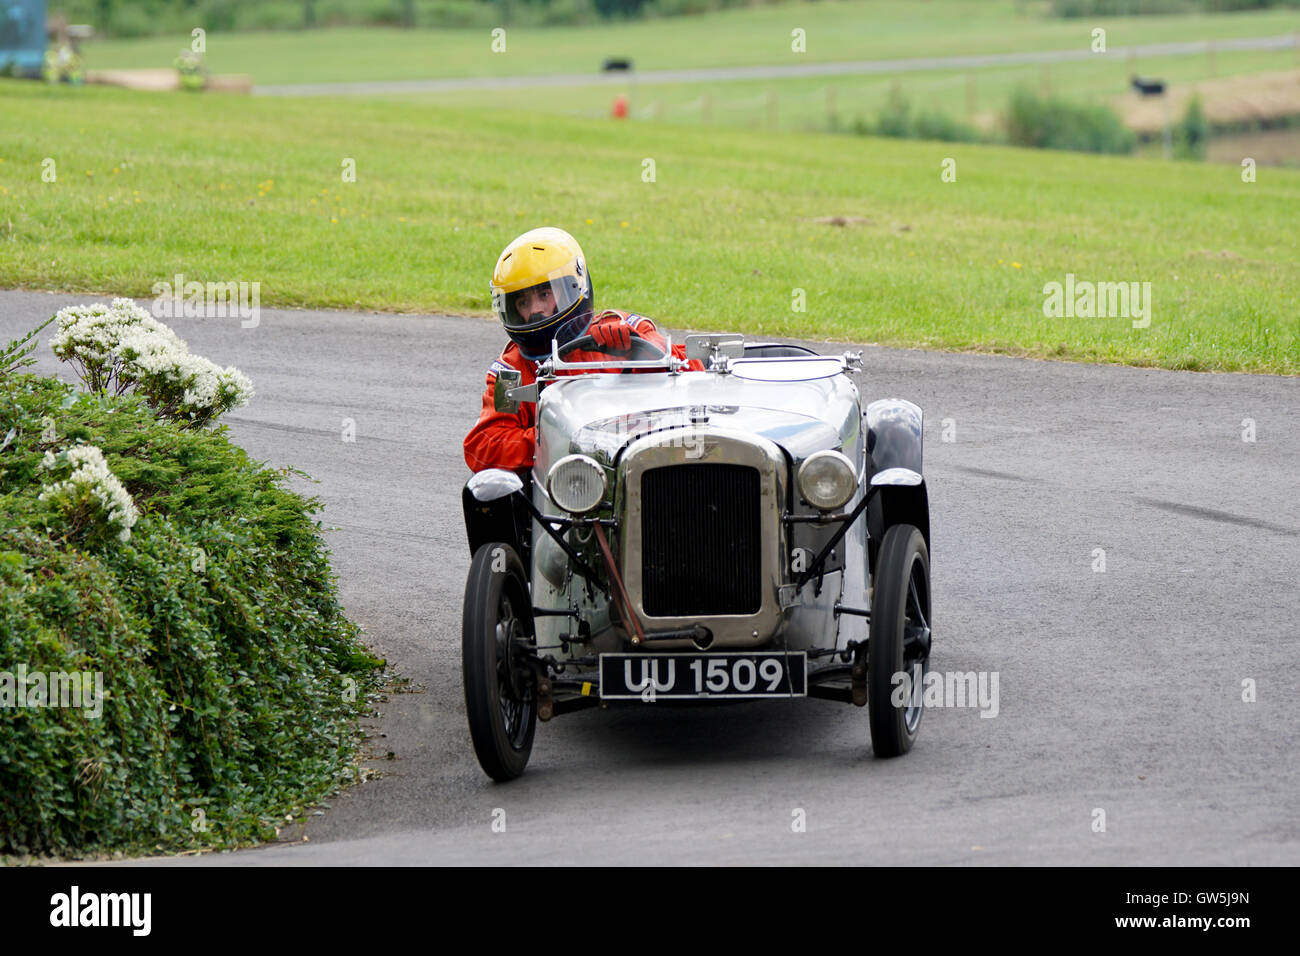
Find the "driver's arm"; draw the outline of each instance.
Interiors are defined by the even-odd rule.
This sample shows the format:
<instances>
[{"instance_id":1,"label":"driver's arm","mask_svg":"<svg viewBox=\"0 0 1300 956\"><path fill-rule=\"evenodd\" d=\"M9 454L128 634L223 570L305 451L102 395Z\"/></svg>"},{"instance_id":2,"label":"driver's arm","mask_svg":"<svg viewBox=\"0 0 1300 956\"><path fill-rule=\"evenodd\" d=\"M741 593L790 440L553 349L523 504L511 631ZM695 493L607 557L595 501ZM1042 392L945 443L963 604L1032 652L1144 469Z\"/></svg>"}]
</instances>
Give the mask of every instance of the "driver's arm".
<instances>
[{"instance_id":1,"label":"driver's arm","mask_svg":"<svg viewBox=\"0 0 1300 956\"><path fill-rule=\"evenodd\" d=\"M666 341L651 319L634 313L627 313L616 310L607 310L597 315L592 326L602 323L624 323L631 333L653 344L662 351L666 349ZM675 344L672 349L674 355L681 360L686 358L684 344ZM699 360L692 360L687 367L689 371L704 371L704 366Z\"/></svg>"},{"instance_id":2,"label":"driver's arm","mask_svg":"<svg viewBox=\"0 0 1300 956\"><path fill-rule=\"evenodd\" d=\"M658 331L652 320L639 316L640 321L633 328L637 335L653 343L663 351L666 347L666 340ZM672 351L675 357L682 360L686 359L685 343L679 343L672 346ZM686 367L689 371L705 371L703 363L698 360L691 360Z\"/></svg>"},{"instance_id":3,"label":"driver's arm","mask_svg":"<svg viewBox=\"0 0 1300 956\"><path fill-rule=\"evenodd\" d=\"M464 439L464 458L470 469L476 473L488 468L515 470L532 467L535 454L534 404L521 402L517 413L497 412L494 405L495 363L493 369L488 370L479 419Z\"/></svg>"}]
</instances>

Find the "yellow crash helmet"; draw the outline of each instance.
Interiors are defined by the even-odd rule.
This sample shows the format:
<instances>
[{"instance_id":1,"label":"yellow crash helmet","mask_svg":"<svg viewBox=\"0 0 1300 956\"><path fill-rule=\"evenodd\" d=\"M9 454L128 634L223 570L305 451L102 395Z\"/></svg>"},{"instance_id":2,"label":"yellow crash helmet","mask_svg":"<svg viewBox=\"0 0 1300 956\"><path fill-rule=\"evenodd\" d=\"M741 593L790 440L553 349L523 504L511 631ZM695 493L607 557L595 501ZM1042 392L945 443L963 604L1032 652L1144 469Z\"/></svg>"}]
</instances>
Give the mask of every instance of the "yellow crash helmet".
<instances>
[{"instance_id":1,"label":"yellow crash helmet","mask_svg":"<svg viewBox=\"0 0 1300 956\"><path fill-rule=\"evenodd\" d=\"M525 232L507 245L496 263L490 285L493 308L508 334L526 358L537 361L550 356L553 338L562 346L585 333L593 316L593 291L584 256L578 242L563 229L544 227Z\"/></svg>"}]
</instances>

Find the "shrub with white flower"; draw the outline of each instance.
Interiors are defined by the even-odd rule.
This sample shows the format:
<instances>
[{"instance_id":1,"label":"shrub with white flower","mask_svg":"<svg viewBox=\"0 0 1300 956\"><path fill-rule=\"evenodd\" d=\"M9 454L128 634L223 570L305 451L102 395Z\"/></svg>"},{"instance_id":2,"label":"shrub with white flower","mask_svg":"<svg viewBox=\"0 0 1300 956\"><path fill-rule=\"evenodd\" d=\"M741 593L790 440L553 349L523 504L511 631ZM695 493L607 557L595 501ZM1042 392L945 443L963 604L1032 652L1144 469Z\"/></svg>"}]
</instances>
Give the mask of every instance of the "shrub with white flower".
<instances>
[{"instance_id":1,"label":"shrub with white flower","mask_svg":"<svg viewBox=\"0 0 1300 956\"><path fill-rule=\"evenodd\" d=\"M185 342L170 329L128 298L118 298L108 307L101 304L67 307L55 315L59 328L51 343L57 357L72 364L83 384L92 392L120 394L132 388L153 407L157 415L193 426L205 424L231 408L245 405L254 393L250 380L234 367L221 368L214 363L190 352Z\"/></svg>"},{"instance_id":2,"label":"shrub with white flower","mask_svg":"<svg viewBox=\"0 0 1300 956\"><path fill-rule=\"evenodd\" d=\"M102 526L123 542L129 540L131 530L140 515L126 489L111 471L100 448L90 445L79 445L59 453L47 451L42 460L41 469L52 473L52 477L67 476L44 486L38 500L48 501L70 518L73 530L78 531L93 524Z\"/></svg>"},{"instance_id":3,"label":"shrub with white flower","mask_svg":"<svg viewBox=\"0 0 1300 956\"><path fill-rule=\"evenodd\" d=\"M143 327L129 330L122 335L114 352L121 361L119 376L132 383L136 391L144 396L162 417L204 424L231 408L246 404L253 393L252 384L244 374L232 367L222 369L209 360L190 353L180 340Z\"/></svg>"}]
</instances>

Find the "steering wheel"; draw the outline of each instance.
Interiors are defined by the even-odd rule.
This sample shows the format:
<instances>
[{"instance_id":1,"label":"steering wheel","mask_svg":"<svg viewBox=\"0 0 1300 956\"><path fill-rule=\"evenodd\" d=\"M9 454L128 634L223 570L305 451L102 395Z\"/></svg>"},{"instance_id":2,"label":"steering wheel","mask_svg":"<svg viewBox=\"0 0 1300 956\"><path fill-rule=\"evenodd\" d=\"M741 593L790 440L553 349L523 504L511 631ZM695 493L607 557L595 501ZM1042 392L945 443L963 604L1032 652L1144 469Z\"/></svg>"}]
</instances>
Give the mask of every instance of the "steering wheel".
<instances>
[{"instance_id":1,"label":"steering wheel","mask_svg":"<svg viewBox=\"0 0 1300 956\"><path fill-rule=\"evenodd\" d=\"M642 352L640 358L646 360L653 360L665 358L667 353L657 345L650 341L633 334L628 352L628 358L634 360L638 359L637 353ZM558 354L562 356L569 352L577 350L587 350L601 352L605 354L621 354L605 352L601 346L589 335L583 335L558 348Z\"/></svg>"}]
</instances>

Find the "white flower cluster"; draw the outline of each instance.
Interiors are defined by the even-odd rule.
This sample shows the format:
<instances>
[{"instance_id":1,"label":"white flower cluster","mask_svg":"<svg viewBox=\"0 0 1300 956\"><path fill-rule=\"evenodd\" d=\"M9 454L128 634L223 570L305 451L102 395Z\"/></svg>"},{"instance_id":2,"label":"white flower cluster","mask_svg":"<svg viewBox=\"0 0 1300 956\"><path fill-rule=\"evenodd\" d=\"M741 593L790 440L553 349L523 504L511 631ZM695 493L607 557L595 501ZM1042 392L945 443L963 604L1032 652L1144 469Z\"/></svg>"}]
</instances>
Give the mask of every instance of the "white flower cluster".
<instances>
[{"instance_id":1,"label":"white flower cluster","mask_svg":"<svg viewBox=\"0 0 1300 956\"><path fill-rule=\"evenodd\" d=\"M56 314L59 330L51 344L57 357L76 364L85 385L93 391L122 390L130 386L143 395L162 416L199 423L206 422L231 408L245 405L254 394L250 380L233 366L223 369L207 359L191 354L185 342L170 329L128 298L117 298L109 308L101 304L63 308Z\"/></svg>"},{"instance_id":2,"label":"white flower cluster","mask_svg":"<svg viewBox=\"0 0 1300 956\"><path fill-rule=\"evenodd\" d=\"M39 500L60 499L70 508L75 508L84 502L94 502L109 526L116 529L120 541L128 541L139 514L129 494L109 468L101 450L97 446L79 445L57 455L47 450L40 465L43 470L54 471L68 466L72 470L66 479L43 487Z\"/></svg>"}]
</instances>

